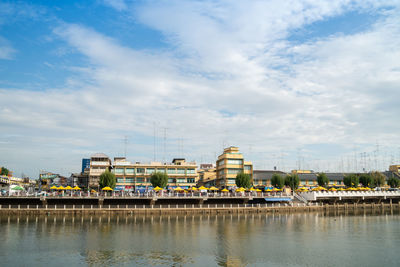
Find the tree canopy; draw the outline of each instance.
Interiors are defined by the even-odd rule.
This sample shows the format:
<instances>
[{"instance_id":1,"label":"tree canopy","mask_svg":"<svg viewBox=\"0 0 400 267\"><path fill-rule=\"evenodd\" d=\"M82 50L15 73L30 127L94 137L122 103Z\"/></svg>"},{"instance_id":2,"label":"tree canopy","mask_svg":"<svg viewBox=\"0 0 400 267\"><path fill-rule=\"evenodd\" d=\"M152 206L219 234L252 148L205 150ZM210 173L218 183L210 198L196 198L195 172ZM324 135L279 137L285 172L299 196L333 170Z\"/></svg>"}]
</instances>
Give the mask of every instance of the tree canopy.
<instances>
[{"instance_id":1,"label":"tree canopy","mask_svg":"<svg viewBox=\"0 0 400 267\"><path fill-rule=\"evenodd\" d=\"M357 187L359 183L359 179L357 175L355 174L350 174L346 175L343 179L344 184L348 187Z\"/></svg>"},{"instance_id":2,"label":"tree canopy","mask_svg":"<svg viewBox=\"0 0 400 267\"><path fill-rule=\"evenodd\" d=\"M299 178L297 174L290 174L292 175L287 175L285 179L285 182L284 182L286 186L288 186L293 190L297 189L299 185L299 182L300 184Z\"/></svg>"},{"instance_id":3,"label":"tree canopy","mask_svg":"<svg viewBox=\"0 0 400 267\"><path fill-rule=\"evenodd\" d=\"M275 174L272 175L271 180L271 185L275 187L280 189L283 188L284 184L284 180L281 175L275 173Z\"/></svg>"},{"instance_id":4,"label":"tree canopy","mask_svg":"<svg viewBox=\"0 0 400 267\"><path fill-rule=\"evenodd\" d=\"M371 173L371 175L373 178L375 186L380 187L384 185L386 180L386 176L380 172L376 171L375 171Z\"/></svg>"},{"instance_id":5,"label":"tree canopy","mask_svg":"<svg viewBox=\"0 0 400 267\"><path fill-rule=\"evenodd\" d=\"M326 174L324 173L319 173L317 176L317 181L319 186L325 187L329 184L329 180Z\"/></svg>"},{"instance_id":6,"label":"tree canopy","mask_svg":"<svg viewBox=\"0 0 400 267\"><path fill-rule=\"evenodd\" d=\"M168 180L168 175L164 172L156 172L151 175L150 181L153 187L157 187L157 186L161 188L165 188L167 186Z\"/></svg>"},{"instance_id":7,"label":"tree canopy","mask_svg":"<svg viewBox=\"0 0 400 267\"><path fill-rule=\"evenodd\" d=\"M99 184L101 188L108 187L114 189L116 185L116 178L114 174L107 170L105 172L100 175L100 179Z\"/></svg>"},{"instance_id":8,"label":"tree canopy","mask_svg":"<svg viewBox=\"0 0 400 267\"><path fill-rule=\"evenodd\" d=\"M9 170L7 168L3 167L1 167L1 171L0 175L8 176L9 172Z\"/></svg>"},{"instance_id":9,"label":"tree canopy","mask_svg":"<svg viewBox=\"0 0 400 267\"><path fill-rule=\"evenodd\" d=\"M249 174L246 174L242 172L240 173L238 173L236 177L235 182L237 186L237 187L250 188L251 186L251 179Z\"/></svg>"},{"instance_id":10,"label":"tree canopy","mask_svg":"<svg viewBox=\"0 0 400 267\"><path fill-rule=\"evenodd\" d=\"M374 180L372 176L368 174L364 173L359 176L359 182L365 187L373 187L374 185Z\"/></svg>"},{"instance_id":11,"label":"tree canopy","mask_svg":"<svg viewBox=\"0 0 400 267\"><path fill-rule=\"evenodd\" d=\"M391 188L395 188L399 187L400 181L399 179L395 177L392 177L388 179L388 184Z\"/></svg>"}]
</instances>

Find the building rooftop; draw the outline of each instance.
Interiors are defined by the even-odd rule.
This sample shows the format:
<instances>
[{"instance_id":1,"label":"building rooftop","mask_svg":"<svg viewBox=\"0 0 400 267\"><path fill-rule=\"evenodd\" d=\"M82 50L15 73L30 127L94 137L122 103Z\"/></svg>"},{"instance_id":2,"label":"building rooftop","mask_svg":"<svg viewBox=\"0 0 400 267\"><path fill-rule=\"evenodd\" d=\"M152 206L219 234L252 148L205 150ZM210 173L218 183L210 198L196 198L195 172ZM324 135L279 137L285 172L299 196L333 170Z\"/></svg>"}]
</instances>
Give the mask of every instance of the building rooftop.
<instances>
[{"instance_id":1,"label":"building rooftop","mask_svg":"<svg viewBox=\"0 0 400 267\"><path fill-rule=\"evenodd\" d=\"M106 154L102 153L96 153L92 155L91 158L109 158Z\"/></svg>"}]
</instances>

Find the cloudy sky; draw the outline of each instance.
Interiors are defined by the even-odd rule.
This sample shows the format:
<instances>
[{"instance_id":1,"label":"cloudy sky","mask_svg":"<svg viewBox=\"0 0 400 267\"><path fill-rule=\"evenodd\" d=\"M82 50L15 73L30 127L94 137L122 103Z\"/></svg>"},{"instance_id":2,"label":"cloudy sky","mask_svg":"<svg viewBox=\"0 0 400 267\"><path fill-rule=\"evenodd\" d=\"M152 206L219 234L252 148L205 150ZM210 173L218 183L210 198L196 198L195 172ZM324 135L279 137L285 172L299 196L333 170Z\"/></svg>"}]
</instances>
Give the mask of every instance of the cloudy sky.
<instances>
[{"instance_id":1,"label":"cloudy sky","mask_svg":"<svg viewBox=\"0 0 400 267\"><path fill-rule=\"evenodd\" d=\"M111 157L125 155L132 162L169 161L174 157L182 157L201 163L213 162L226 146L237 145L248 160L253 160L256 169L271 169L275 166L283 170L301 168L325 171L350 171L366 169L387 169L389 164L400 161L400 2L371 0L303 1L149 1L95 0L91 1L13 1L0 1L0 164L9 167L18 177L22 173L36 178L41 169L68 175L80 170L81 159L97 152L104 152Z\"/></svg>"}]
</instances>

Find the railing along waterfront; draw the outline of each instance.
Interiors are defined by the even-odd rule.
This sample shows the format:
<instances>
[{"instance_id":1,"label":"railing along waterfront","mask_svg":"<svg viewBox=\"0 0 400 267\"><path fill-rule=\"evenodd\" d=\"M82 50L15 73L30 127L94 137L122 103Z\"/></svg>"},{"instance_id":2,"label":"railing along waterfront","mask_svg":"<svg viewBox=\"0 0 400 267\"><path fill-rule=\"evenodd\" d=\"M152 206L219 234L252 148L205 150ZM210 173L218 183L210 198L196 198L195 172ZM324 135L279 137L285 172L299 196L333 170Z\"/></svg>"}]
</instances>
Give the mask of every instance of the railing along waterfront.
<instances>
[{"instance_id":1,"label":"railing along waterfront","mask_svg":"<svg viewBox=\"0 0 400 267\"><path fill-rule=\"evenodd\" d=\"M251 204L181 204L147 205L118 204L100 205L62 205L64 204L49 205L0 205L0 209L7 210L52 210L113 210L152 209L226 209L243 208L250 209L269 208L292 207L301 207L314 206L316 207L321 205L317 203L295 203L273 203Z\"/></svg>"},{"instance_id":2,"label":"railing along waterfront","mask_svg":"<svg viewBox=\"0 0 400 267\"><path fill-rule=\"evenodd\" d=\"M336 198L340 200L343 198L359 198L363 199L368 198L381 198L385 199L388 198L399 197L400 199L400 191L314 191L312 192L302 192L298 194L309 201L317 201L319 197L320 198Z\"/></svg>"},{"instance_id":3,"label":"railing along waterfront","mask_svg":"<svg viewBox=\"0 0 400 267\"><path fill-rule=\"evenodd\" d=\"M290 197L292 196L282 192L275 193L271 192L259 192L255 193L249 192L242 192L220 193L201 192L197 193L179 193L173 192L165 193L159 194L161 193L147 192L141 193L137 192L133 193L90 193L84 192L66 193L50 192L45 194L34 193L30 194L20 193L6 194L1 197L16 197L21 198L44 197L75 198L97 198L101 197L108 198L242 198L240 197L249 198L254 198L277 197Z\"/></svg>"}]
</instances>

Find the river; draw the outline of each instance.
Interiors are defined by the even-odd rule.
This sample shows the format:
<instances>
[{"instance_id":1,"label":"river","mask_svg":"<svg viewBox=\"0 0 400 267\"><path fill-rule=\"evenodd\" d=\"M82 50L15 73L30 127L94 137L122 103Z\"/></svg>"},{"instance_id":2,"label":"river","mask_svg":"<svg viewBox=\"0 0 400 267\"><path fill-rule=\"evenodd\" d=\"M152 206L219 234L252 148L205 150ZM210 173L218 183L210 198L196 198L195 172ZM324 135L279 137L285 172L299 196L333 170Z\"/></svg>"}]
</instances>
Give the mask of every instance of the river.
<instances>
[{"instance_id":1,"label":"river","mask_svg":"<svg viewBox=\"0 0 400 267\"><path fill-rule=\"evenodd\" d=\"M385 211L346 213L315 213L234 215L156 216L107 216L0 216L0 266L193 266L400 266L400 217L398 212Z\"/></svg>"}]
</instances>

